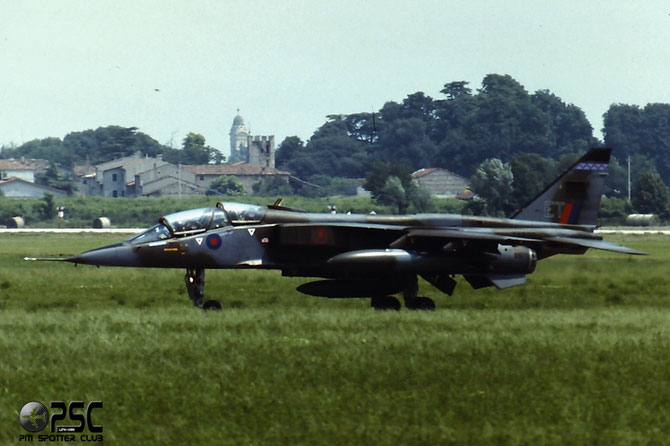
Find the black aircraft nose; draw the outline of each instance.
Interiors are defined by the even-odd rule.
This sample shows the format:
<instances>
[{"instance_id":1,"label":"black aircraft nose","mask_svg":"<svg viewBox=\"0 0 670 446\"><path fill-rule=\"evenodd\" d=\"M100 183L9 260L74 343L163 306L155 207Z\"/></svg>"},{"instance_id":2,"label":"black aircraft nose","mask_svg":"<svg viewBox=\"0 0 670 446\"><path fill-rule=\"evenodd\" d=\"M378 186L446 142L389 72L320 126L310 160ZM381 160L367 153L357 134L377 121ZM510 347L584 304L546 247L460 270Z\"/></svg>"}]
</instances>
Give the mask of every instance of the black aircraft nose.
<instances>
[{"instance_id":1,"label":"black aircraft nose","mask_svg":"<svg viewBox=\"0 0 670 446\"><path fill-rule=\"evenodd\" d=\"M86 264L100 266L142 266L137 255L130 244L119 243L119 244L112 245L84 252L66 259L68 261L79 264Z\"/></svg>"}]
</instances>

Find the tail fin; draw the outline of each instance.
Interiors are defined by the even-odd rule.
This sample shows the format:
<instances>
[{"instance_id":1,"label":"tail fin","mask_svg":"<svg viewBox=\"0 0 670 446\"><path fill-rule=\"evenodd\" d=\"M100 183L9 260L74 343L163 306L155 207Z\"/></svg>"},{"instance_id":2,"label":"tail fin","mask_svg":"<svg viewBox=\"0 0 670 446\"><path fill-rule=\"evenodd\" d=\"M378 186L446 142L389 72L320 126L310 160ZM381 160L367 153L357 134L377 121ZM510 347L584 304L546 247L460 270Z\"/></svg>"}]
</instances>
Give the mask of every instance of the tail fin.
<instances>
[{"instance_id":1,"label":"tail fin","mask_svg":"<svg viewBox=\"0 0 670 446\"><path fill-rule=\"evenodd\" d=\"M594 148L583 156L556 180L539 194L527 205L517 211L511 218L518 219L576 225L595 226L603 188L607 173L611 150L607 148Z\"/></svg>"}]
</instances>

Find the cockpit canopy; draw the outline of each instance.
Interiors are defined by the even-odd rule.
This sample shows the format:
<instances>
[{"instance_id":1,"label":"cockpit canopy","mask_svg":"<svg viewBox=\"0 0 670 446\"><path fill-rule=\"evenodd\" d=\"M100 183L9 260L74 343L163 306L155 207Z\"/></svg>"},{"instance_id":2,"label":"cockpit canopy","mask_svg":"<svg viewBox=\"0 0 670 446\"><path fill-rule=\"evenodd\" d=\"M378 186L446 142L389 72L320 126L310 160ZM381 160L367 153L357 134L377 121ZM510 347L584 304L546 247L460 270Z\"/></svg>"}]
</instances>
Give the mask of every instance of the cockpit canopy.
<instances>
[{"instance_id":1,"label":"cockpit canopy","mask_svg":"<svg viewBox=\"0 0 670 446\"><path fill-rule=\"evenodd\" d=\"M197 234L209 230L231 225L246 224L260 222L265 214L265 208L259 206L232 202L230 203L217 203L217 207L199 208L170 214L159 219L159 223L145 231L129 239L129 243L138 244L159 241L174 237L180 237Z\"/></svg>"},{"instance_id":2,"label":"cockpit canopy","mask_svg":"<svg viewBox=\"0 0 670 446\"><path fill-rule=\"evenodd\" d=\"M265 214L266 209L264 207L255 205L231 202L226 202L224 203L220 202L216 204L218 209L223 209L233 224L257 223L261 221Z\"/></svg>"}]
</instances>

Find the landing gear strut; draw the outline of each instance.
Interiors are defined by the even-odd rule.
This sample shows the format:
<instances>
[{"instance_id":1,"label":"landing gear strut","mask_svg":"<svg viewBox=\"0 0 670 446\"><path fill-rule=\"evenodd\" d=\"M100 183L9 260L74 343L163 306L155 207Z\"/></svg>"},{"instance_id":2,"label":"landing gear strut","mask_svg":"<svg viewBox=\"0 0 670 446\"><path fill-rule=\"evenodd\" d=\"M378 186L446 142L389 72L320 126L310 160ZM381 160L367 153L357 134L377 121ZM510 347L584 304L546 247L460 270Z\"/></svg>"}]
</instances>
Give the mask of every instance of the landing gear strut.
<instances>
[{"instance_id":1,"label":"landing gear strut","mask_svg":"<svg viewBox=\"0 0 670 446\"><path fill-rule=\"evenodd\" d=\"M409 281L407 286L403 292L406 309L413 310L434 311L436 307L435 303L431 298L418 296L418 281L417 276L413 276Z\"/></svg>"},{"instance_id":2,"label":"landing gear strut","mask_svg":"<svg viewBox=\"0 0 670 446\"><path fill-rule=\"evenodd\" d=\"M187 291L190 298L195 306L204 310L221 310L221 304L215 300L208 300L203 303L204 297L205 273L204 268L197 268L193 269L187 268L185 278L184 276Z\"/></svg>"}]
</instances>

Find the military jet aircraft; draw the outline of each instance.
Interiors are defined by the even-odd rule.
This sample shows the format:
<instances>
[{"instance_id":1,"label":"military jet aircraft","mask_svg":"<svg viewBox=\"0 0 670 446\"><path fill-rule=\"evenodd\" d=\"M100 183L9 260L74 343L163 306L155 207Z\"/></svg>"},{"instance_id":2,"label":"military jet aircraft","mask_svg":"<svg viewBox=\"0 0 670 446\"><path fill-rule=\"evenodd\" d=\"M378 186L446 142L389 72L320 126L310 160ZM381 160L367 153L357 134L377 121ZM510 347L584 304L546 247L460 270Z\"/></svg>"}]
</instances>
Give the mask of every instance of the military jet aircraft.
<instances>
[{"instance_id":1,"label":"military jet aircraft","mask_svg":"<svg viewBox=\"0 0 670 446\"><path fill-rule=\"evenodd\" d=\"M510 219L446 214L427 214L392 216L309 213L283 207L280 203L265 207L231 202L217 203L216 207L194 209L163 216L156 225L124 242L59 259L77 264L135 267L184 268L187 292L195 306L204 309L221 309L220 302L204 299L205 270L209 268L224 269L252 268L281 270L284 276L321 278L299 286L296 290L309 295L336 298L370 298L372 307L379 309L400 309L400 302L393 295L403 292L405 305L409 309L433 310L436 306L432 299L418 296L418 275L444 293L451 295L456 285L454 275L461 275L475 288L494 286L501 289L525 283L526 276L535 270L537 261L558 254L582 254L591 248L627 254L645 254L639 251L605 241L594 230L611 151L607 149L592 149L581 158L526 206L518 211Z\"/></svg>"}]
</instances>

